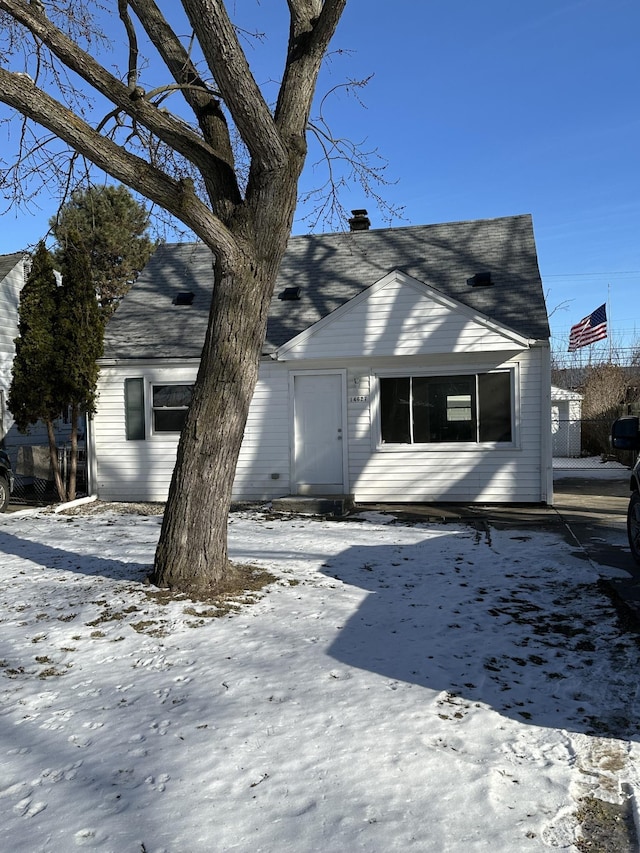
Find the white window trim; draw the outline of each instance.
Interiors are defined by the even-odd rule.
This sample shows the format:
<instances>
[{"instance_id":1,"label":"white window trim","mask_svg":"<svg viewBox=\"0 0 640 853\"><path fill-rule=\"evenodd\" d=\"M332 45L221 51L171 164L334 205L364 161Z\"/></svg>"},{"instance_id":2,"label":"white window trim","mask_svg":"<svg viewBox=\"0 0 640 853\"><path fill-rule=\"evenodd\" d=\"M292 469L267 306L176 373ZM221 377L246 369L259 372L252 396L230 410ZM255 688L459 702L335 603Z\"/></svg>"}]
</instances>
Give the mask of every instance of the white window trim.
<instances>
[{"instance_id":1,"label":"white window trim","mask_svg":"<svg viewBox=\"0 0 640 853\"><path fill-rule=\"evenodd\" d=\"M518 362L497 366L485 367L478 365L473 368L440 368L436 369L410 368L383 369L372 372L371 393L371 446L373 451L386 453L437 452L479 452L521 449L520 410L520 366ZM512 442L441 442L404 444L382 443L380 392L380 378L471 376L486 373L497 373L509 371L511 384L511 406Z\"/></svg>"},{"instance_id":2,"label":"white window trim","mask_svg":"<svg viewBox=\"0 0 640 853\"><path fill-rule=\"evenodd\" d=\"M195 379L190 380L184 379L176 379L166 380L156 377L147 377L145 382L146 410L146 417L149 428L148 433L149 438L163 439L170 438L179 438L181 431L165 430L156 430L155 425L154 414L155 408L153 404L153 390L154 386L183 385L195 386ZM178 410L177 408L172 410Z\"/></svg>"}]
</instances>

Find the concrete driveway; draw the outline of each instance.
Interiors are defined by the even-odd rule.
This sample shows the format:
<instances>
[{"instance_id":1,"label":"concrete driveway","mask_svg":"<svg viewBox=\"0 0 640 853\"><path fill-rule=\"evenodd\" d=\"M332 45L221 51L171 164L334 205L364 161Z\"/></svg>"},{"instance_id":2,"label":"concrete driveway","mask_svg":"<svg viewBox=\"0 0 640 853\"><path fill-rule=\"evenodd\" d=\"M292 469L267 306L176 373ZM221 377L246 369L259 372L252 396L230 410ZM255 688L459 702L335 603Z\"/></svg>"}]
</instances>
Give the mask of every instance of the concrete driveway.
<instances>
[{"instance_id":1,"label":"concrete driveway","mask_svg":"<svg viewBox=\"0 0 640 853\"><path fill-rule=\"evenodd\" d=\"M640 569L632 558L629 549L626 530L626 517L629 498L629 475L625 473L621 479L601 479L567 478L556 482L553 509L561 518L592 560L600 565L621 569L640 580Z\"/></svg>"},{"instance_id":2,"label":"concrete driveway","mask_svg":"<svg viewBox=\"0 0 640 853\"><path fill-rule=\"evenodd\" d=\"M573 536L587 557L597 566L602 567L603 580L614 595L634 618L640 627L640 568L631 557L626 530L626 516L629 498L629 477L627 473L623 479L593 479L571 478L558 481L555 486L554 510L562 521L568 535Z\"/></svg>"},{"instance_id":3,"label":"concrete driveway","mask_svg":"<svg viewBox=\"0 0 640 853\"><path fill-rule=\"evenodd\" d=\"M581 472L583 476L558 479L554 485L554 506L518 505L455 505L451 504L379 505L375 508L409 519L447 523L461 520L480 526L492 526L498 529L547 529L562 536L576 548L576 552L600 568L603 580L618 599L622 601L640 625L640 568L631 557L626 532L626 517L629 498L629 472L623 470L617 479L588 478L588 471Z\"/></svg>"}]
</instances>

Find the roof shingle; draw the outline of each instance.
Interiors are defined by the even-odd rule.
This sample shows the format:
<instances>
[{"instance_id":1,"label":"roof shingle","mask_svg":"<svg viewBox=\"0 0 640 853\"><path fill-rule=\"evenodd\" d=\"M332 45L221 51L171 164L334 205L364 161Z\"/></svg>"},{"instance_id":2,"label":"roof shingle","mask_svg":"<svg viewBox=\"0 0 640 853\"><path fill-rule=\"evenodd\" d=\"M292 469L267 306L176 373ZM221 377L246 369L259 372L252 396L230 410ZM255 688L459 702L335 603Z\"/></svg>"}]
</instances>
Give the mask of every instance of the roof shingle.
<instances>
[{"instance_id":1,"label":"roof shingle","mask_svg":"<svg viewBox=\"0 0 640 853\"><path fill-rule=\"evenodd\" d=\"M530 214L495 219L291 237L278 276L271 307L264 351L268 354L382 278L395 268L528 338L537 340L549 338L549 328ZM211 251L202 244L161 244L110 321L105 335L105 357L110 359L199 357L205 337L213 276ZM468 280L482 272L491 272L491 287L472 287ZM283 301L277 297L287 287L300 287L300 299ZM193 305L174 305L177 292L193 291Z\"/></svg>"}]
</instances>

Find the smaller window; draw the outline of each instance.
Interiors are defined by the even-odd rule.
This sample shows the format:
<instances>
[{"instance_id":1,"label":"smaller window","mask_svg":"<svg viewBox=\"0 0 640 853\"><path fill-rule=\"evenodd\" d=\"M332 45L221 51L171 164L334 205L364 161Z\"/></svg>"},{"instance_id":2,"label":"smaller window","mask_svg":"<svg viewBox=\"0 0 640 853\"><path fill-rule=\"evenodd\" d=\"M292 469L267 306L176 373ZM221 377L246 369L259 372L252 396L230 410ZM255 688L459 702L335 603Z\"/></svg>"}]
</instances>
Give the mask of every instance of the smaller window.
<instances>
[{"instance_id":1,"label":"smaller window","mask_svg":"<svg viewBox=\"0 0 640 853\"><path fill-rule=\"evenodd\" d=\"M191 402L193 386L189 385L169 384L165 385L153 385L152 390L153 432L175 432L179 433L184 425L187 411Z\"/></svg>"},{"instance_id":2,"label":"smaller window","mask_svg":"<svg viewBox=\"0 0 640 853\"><path fill-rule=\"evenodd\" d=\"M144 379L141 377L137 378L126 378L124 391L125 401L125 420L126 436L127 440L145 440L144 387Z\"/></svg>"}]
</instances>

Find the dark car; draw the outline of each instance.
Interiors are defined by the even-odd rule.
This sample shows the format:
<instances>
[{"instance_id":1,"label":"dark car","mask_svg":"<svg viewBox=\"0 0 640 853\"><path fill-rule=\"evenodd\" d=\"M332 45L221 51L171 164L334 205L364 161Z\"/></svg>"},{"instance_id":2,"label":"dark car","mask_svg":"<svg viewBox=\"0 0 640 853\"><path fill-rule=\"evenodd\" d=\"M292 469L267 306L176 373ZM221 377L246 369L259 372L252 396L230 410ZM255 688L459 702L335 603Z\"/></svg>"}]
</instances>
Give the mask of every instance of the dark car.
<instances>
[{"instance_id":1,"label":"dark car","mask_svg":"<svg viewBox=\"0 0 640 853\"><path fill-rule=\"evenodd\" d=\"M14 477L10 460L8 455L5 450L0 449L0 512L4 512L8 505L11 494L13 490L14 481Z\"/></svg>"},{"instance_id":2,"label":"dark car","mask_svg":"<svg viewBox=\"0 0 640 853\"><path fill-rule=\"evenodd\" d=\"M630 489L631 493L627 515L627 529L630 548L634 560L640 565L640 456L632 470L630 480ZM640 451L640 419L635 416L626 416L616 420L612 427L612 445L615 449L636 451Z\"/></svg>"}]
</instances>

